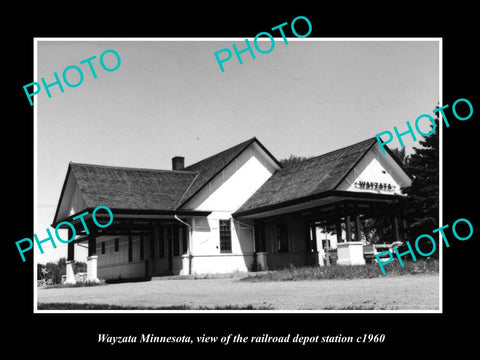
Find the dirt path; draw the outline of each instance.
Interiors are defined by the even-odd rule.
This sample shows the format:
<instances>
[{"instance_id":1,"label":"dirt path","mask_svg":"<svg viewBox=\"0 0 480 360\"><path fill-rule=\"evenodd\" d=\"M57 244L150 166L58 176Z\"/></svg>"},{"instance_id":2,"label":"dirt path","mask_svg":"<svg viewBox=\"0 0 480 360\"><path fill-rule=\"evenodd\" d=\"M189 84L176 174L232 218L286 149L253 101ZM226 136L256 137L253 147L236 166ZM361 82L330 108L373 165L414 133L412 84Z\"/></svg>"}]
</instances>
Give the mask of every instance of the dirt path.
<instances>
[{"instance_id":1,"label":"dirt path","mask_svg":"<svg viewBox=\"0 0 480 360\"><path fill-rule=\"evenodd\" d=\"M57 302L98 303L132 306L160 306L187 305L193 308L201 306L206 307L237 305L269 306L277 310L302 310L341 309L347 307L347 309L432 310L439 308L439 275L409 275L396 277L346 280L263 282L256 283L240 282L236 279L166 280L158 280L147 282L115 284L94 287L45 289L38 289L38 302L51 303Z\"/></svg>"}]
</instances>

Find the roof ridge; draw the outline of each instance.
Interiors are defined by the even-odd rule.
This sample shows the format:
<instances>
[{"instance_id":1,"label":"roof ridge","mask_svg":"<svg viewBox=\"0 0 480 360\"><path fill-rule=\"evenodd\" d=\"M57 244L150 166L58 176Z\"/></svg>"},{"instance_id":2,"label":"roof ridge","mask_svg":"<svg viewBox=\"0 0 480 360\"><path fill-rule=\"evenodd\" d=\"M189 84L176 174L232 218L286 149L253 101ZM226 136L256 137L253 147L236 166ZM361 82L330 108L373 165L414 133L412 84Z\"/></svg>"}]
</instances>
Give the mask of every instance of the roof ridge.
<instances>
[{"instance_id":1,"label":"roof ridge","mask_svg":"<svg viewBox=\"0 0 480 360\"><path fill-rule=\"evenodd\" d=\"M341 148L337 149L315 156L310 157L306 159L299 161L291 165L284 167L288 169L292 167L297 166L306 162L315 160L321 157L323 157L333 153L338 152L347 148L349 148L360 144L366 142L374 140L376 141L376 138L372 137L358 142L354 144L345 146Z\"/></svg>"},{"instance_id":2,"label":"roof ridge","mask_svg":"<svg viewBox=\"0 0 480 360\"><path fill-rule=\"evenodd\" d=\"M223 150L216 153L203 159L196 162L184 168L187 168L192 167L199 164L200 163L219 155L232 149L241 145L245 145L243 146L245 147L251 144L252 142L257 141L258 141L256 137L253 137L249 139L239 143L235 145Z\"/></svg>"},{"instance_id":3,"label":"roof ridge","mask_svg":"<svg viewBox=\"0 0 480 360\"><path fill-rule=\"evenodd\" d=\"M174 207L175 210L179 210L179 209L183 203L185 196L193 185L199 176L201 174L198 172L197 171L195 176L185 190L177 202Z\"/></svg>"},{"instance_id":4,"label":"roof ridge","mask_svg":"<svg viewBox=\"0 0 480 360\"><path fill-rule=\"evenodd\" d=\"M191 190L201 173L200 171L188 188L182 196L182 201L177 204L178 208L181 208L183 206L198 193L214 178L234 160L241 154L250 146L255 142L260 143L256 137L253 137L249 139L229 148L219 152L196 163L189 166L189 167L196 166L199 164L215 157L219 157L224 154L233 149L237 147L236 152L232 158L213 173L208 176L208 178L201 180L203 181L198 188L194 189L191 194L187 193Z\"/></svg>"},{"instance_id":5,"label":"roof ridge","mask_svg":"<svg viewBox=\"0 0 480 360\"><path fill-rule=\"evenodd\" d=\"M376 142L376 138L372 137L358 142L350 145L345 146L341 148L336 149L320 155L313 157L309 159L304 160L304 161L308 160L313 159L331 154L331 153L338 152L345 149L353 147L366 142L375 140Z\"/></svg>"},{"instance_id":6,"label":"roof ridge","mask_svg":"<svg viewBox=\"0 0 480 360\"><path fill-rule=\"evenodd\" d=\"M366 141L375 139L375 142L373 142L364 150L362 155L356 160L344 174L334 187L334 189L336 189L357 165L364 156L369 152L372 147L377 141L377 139L375 138L371 138L356 144L364 143L362 142L368 142Z\"/></svg>"},{"instance_id":7,"label":"roof ridge","mask_svg":"<svg viewBox=\"0 0 480 360\"><path fill-rule=\"evenodd\" d=\"M262 208L267 205L278 205L291 200L295 198L312 196L327 191L334 190L345 177L376 143L376 138L372 137L344 147L304 160L280 170L274 174L245 202L240 207L236 212L252 211L256 208ZM270 198L273 190L275 193L275 199Z\"/></svg>"},{"instance_id":8,"label":"roof ridge","mask_svg":"<svg viewBox=\"0 0 480 360\"><path fill-rule=\"evenodd\" d=\"M176 173L194 174L198 174L198 171L188 170L173 170L159 169L147 168L131 167L123 166L103 165L97 164L81 163L69 161L69 165L73 165L88 166L103 168L116 169L135 170L146 171L169 172Z\"/></svg>"}]
</instances>

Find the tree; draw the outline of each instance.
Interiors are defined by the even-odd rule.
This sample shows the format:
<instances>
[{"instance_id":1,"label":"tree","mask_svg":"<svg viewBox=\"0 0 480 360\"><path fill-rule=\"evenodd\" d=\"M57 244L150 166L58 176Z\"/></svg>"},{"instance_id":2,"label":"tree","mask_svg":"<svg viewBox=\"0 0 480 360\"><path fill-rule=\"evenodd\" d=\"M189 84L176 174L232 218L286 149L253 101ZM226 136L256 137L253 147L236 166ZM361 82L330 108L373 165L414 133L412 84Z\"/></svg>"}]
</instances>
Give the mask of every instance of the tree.
<instances>
[{"instance_id":1,"label":"tree","mask_svg":"<svg viewBox=\"0 0 480 360\"><path fill-rule=\"evenodd\" d=\"M370 218L364 219L361 224L361 228L367 242L372 243L380 243L391 242L394 237L393 232L393 228L390 217L377 217L375 218ZM398 159L404 168L408 168L408 165L410 160L410 156L406 154L405 147L399 148L401 149L395 148L390 149Z\"/></svg>"},{"instance_id":2,"label":"tree","mask_svg":"<svg viewBox=\"0 0 480 360\"><path fill-rule=\"evenodd\" d=\"M303 161L312 158L310 155L310 157L298 156L291 154L289 158L279 160L280 164L284 167L287 167L292 165Z\"/></svg>"},{"instance_id":3,"label":"tree","mask_svg":"<svg viewBox=\"0 0 480 360\"><path fill-rule=\"evenodd\" d=\"M43 280L45 278L46 274L45 275L46 267L44 264L37 263L37 280Z\"/></svg>"},{"instance_id":4,"label":"tree","mask_svg":"<svg viewBox=\"0 0 480 360\"><path fill-rule=\"evenodd\" d=\"M405 202L406 203L404 216L407 224L407 238L415 240L420 234L430 234L432 230L438 228L439 200L439 120L437 115L435 121L435 131L429 136L419 141L419 147L414 147L414 152L411 156L406 155L405 148L397 149L393 147L392 151L402 163L407 172L412 178L412 183L410 187L402 188L402 193L407 195ZM365 219L362 229L368 241L373 243L381 242L385 239L392 238L392 226L387 218ZM433 246L429 241L419 242L419 247L422 252L427 253L431 252ZM408 250L405 245L399 249L400 252ZM429 130L433 130L433 125L431 125ZM438 257L438 252L433 253Z\"/></svg>"},{"instance_id":5,"label":"tree","mask_svg":"<svg viewBox=\"0 0 480 360\"><path fill-rule=\"evenodd\" d=\"M75 261L73 264L73 270L75 274L79 272L86 272L87 270L87 264L84 262Z\"/></svg>"},{"instance_id":6,"label":"tree","mask_svg":"<svg viewBox=\"0 0 480 360\"><path fill-rule=\"evenodd\" d=\"M45 267L46 267L48 273L47 278L47 279L51 279L53 284L57 284L61 283L62 275L66 274L65 265L65 258L60 258L57 263L51 262L46 263Z\"/></svg>"},{"instance_id":7,"label":"tree","mask_svg":"<svg viewBox=\"0 0 480 360\"><path fill-rule=\"evenodd\" d=\"M37 264L37 280L43 280L43 274L42 269L45 269L47 271L45 279L51 279L53 284L60 284L62 280L62 275L66 275L66 258L62 257L56 262L49 262L45 265L41 264ZM73 270L75 274L79 272L87 272L87 264L84 262L75 261L73 264Z\"/></svg>"},{"instance_id":8,"label":"tree","mask_svg":"<svg viewBox=\"0 0 480 360\"><path fill-rule=\"evenodd\" d=\"M404 168L407 168L409 164L410 158L410 156L406 154L406 149L407 148L403 147L399 149L397 148L392 148L391 150L398 159L402 164Z\"/></svg>"},{"instance_id":9,"label":"tree","mask_svg":"<svg viewBox=\"0 0 480 360\"><path fill-rule=\"evenodd\" d=\"M438 115L435 118L435 130L433 134L419 141L420 147L414 147L414 152L410 157L408 162L407 171L412 178L411 186L402 189L402 192L407 195L407 204L405 214L405 218L407 222L407 234L409 239L415 241L418 236L422 234L431 234L431 231L439 227L439 121ZM420 250L425 253L429 253L432 249L432 245L429 241L424 241L419 243ZM429 129L433 130L433 124ZM433 254L439 255L438 251Z\"/></svg>"},{"instance_id":10,"label":"tree","mask_svg":"<svg viewBox=\"0 0 480 360\"><path fill-rule=\"evenodd\" d=\"M368 218L364 219L361 223L361 230L364 235L367 242L374 244L389 242L391 238L393 241L393 231L391 223L389 218L383 217L377 217L375 218Z\"/></svg>"}]
</instances>

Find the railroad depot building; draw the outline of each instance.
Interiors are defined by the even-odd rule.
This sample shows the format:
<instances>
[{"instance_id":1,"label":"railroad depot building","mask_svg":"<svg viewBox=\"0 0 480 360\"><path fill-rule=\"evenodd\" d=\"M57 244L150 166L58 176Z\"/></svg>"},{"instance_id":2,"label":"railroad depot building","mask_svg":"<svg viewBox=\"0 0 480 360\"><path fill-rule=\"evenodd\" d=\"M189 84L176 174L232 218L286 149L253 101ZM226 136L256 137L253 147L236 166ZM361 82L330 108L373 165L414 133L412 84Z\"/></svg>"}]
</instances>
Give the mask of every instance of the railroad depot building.
<instances>
[{"instance_id":1,"label":"railroad depot building","mask_svg":"<svg viewBox=\"0 0 480 360\"><path fill-rule=\"evenodd\" d=\"M70 162L57 207L52 226L67 221L74 224L77 236L68 244L67 267L67 282L75 282L72 263L74 259L74 243L82 243L88 246L87 281L141 278L171 274L196 274L273 269L293 265L327 265L333 261L340 265L365 264L365 241L361 229L361 222L372 217L388 217L392 222L393 234L390 243L403 240L402 201L401 187L410 186L411 180L389 148L384 156L375 138L370 139L285 167L256 139L252 138L189 166L184 167L184 158L177 156L172 159L172 170L145 169L83 164ZM91 211L101 205L109 207L114 215L113 223L107 228L99 228L92 224ZM79 219L72 219L86 211L90 213L83 218L89 230L89 235ZM327 225L334 228L334 235L324 229ZM99 210L95 217L101 222L102 218ZM110 216L105 213L105 223Z\"/></svg>"}]
</instances>

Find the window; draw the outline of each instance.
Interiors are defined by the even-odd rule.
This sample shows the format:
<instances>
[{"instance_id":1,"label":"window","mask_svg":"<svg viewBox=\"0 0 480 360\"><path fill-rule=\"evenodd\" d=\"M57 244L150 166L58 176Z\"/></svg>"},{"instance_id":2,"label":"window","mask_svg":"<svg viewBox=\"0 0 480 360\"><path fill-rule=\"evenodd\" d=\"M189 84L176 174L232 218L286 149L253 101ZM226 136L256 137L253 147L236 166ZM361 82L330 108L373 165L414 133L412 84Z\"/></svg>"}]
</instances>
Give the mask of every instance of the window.
<instances>
[{"instance_id":1,"label":"window","mask_svg":"<svg viewBox=\"0 0 480 360\"><path fill-rule=\"evenodd\" d=\"M105 254L105 242L102 242L101 245L101 254Z\"/></svg>"},{"instance_id":2,"label":"window","mask_svg":"<svg viewBox=\"0 0 480 360\"><path fill-rule=\"evenodd\" d=\"M179 256L180 254L180 244L179 233L179 229L178 227L174 227L171 229L173 233L173 256Z\"/></svg>"},{"instance_id":3,"label":"window","mask_svg":"<svg viewBox=\"0 0 480 360\"><path fill-rule=\"evenodd\" d=\"M226 220L219 220L220 242L220 252L223 253L230 253L232 252L231 239L231 230L230 219Z\"/></svg>"},{"instance_id":4,"label":"window","mask_svg":"<svg viewBox=\"0 0 480 360\"><path fill-rule=\"evenodd\" d=\"M115 238L114 243L114 251L117 252L119 251L119 238Z\"/></svg>"},{"instance_id":5,"label":"window","mask_svg":"<svg viewBox=\"0 0 480 360\"><path fill-rule=\"evenodd\" d=\"M276 233L277 247L278 252L288 252L288 244L287 231L287 227L285 222L280 222L282 223L277 223Z\"/></svg>"},{"instance_id":6,"label":"window","mask_svg":"<svg viewBox=\"0 0 480 360\"><path fill-rule=\"evenodd\" d=\"M158 243L159 253L158 251L159 258L164 258L165 256L165 229L162 227L160 227L159 232L159 245Z\"/></svg>"}]
</instances>

